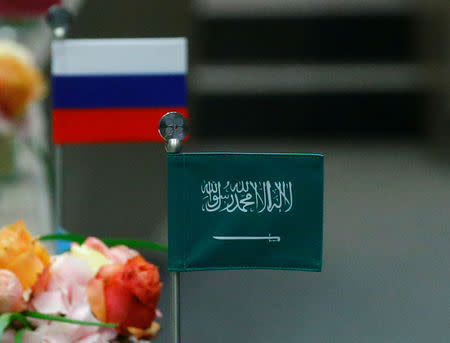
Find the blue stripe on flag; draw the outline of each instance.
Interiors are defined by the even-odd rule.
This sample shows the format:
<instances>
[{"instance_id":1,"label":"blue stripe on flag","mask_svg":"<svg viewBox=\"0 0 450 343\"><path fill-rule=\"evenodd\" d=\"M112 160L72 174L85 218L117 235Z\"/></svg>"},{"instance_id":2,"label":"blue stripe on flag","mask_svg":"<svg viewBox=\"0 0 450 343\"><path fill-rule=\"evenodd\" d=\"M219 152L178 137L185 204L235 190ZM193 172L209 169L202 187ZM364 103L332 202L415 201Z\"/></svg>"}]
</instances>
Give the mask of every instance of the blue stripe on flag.
<instances>
[{"instance_id":1,"label":"blue stripe on flag","mask_svg":"<svg viewBox=\"0 0 450 343\"><path fill-rule=\"evenodd\" d=\"M160 107L183 107L187 105L187 98L186 77L183 73L182 75L129 75L111 76L107 75L71 76L53 76L54 108L60 109L93 108L137 108Z\"/></svg>"}]
</instances>

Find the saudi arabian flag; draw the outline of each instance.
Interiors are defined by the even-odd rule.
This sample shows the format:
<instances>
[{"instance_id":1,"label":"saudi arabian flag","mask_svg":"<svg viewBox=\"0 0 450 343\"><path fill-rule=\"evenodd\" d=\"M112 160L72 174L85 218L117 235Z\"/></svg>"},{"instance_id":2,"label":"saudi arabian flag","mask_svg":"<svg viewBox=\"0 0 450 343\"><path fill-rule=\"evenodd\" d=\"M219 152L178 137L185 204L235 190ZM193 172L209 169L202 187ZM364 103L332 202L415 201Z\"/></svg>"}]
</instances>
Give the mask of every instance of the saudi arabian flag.
<instances>
[{"instance_id":1,"label":"saudi arabian flag","mask_svg":"<svg viewBox=\"0 0 450 343\"><path fill-rule=\"evenodd\" d=\"M322 262L323 190L323 156L316 154L263 154L241 153L183 153L168 155L169 209L169 271L184 271L230 269L288 269L312 271L320 271Z\"/></svg>"}]
</instances>

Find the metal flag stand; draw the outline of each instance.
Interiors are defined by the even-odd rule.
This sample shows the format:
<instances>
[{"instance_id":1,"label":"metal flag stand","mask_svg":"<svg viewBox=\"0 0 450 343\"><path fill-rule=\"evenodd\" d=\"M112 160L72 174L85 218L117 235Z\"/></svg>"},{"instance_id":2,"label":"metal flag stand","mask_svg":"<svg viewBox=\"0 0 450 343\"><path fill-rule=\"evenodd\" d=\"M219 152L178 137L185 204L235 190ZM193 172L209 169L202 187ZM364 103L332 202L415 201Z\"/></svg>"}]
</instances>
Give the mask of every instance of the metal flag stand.
<instances>
[{"instance_id":1,"label":"metal flag stand","mask_svg":"<svg viewBox=\"0 0 450 343\"><path fill-rule=\"evenodd\" d=\"M57 229L62 229L63 182L63 151L61 145L54 145L54 159L55 177L54 220L53 227ZM55 5L50 8L47 14L46 21L52 31L53 40L61 40L65 38L69 30L73 17L71 13L68 10L61 6Z\"/></svg>"},{"instance_id":2,"label":"metal flag stand","mask_svg":"<svg viewBox=\"0 0 450 343\"><path fill-rule=\"evenodd\" d=\"M166 141L166 150L168 154L176 154L181 152L182 148L182 140L186 137L188 130L187 122L184 116L176 112L169 112L161 118L159 126L159 133ZM171 310L171 343L180 343L180 272L170 272L171 290L170 306Z\"/></svg>"}]
</instances>

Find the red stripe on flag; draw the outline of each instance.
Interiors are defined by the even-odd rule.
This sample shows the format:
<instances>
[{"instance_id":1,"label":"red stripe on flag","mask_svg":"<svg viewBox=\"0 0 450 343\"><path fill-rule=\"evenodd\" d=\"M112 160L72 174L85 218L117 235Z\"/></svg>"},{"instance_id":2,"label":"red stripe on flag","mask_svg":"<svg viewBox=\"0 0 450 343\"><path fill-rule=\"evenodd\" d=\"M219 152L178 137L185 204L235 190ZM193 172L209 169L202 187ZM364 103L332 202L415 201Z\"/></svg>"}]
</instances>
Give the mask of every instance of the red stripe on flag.
<instances>
[{"instance_id":1,"label":"red stripe on flag","mask_svg":"<svg viewBox=\"0 0 450 343\"><path fill-rule=\"evenodd\" d=\"M50 7L55 4L60 4L62 0L0 0L0 12L2 16L23 16L43 14L46 13L49 8Z\"/></svg>"},{"instance_id":2,"label":"red stripe on flag","mask_svg":"<svg viewBox=\"0 0 450 343\"><path fill-rule=\"evenodd\" d=\"M57 109L53 110L53 140L55 144L99 143L164 141L158 133L159 122L161 117L168 112L173 111L179 112L187 117L187 110L184 106L180 108L137 108L115 109Z\"/></svg>"}]
</instances>

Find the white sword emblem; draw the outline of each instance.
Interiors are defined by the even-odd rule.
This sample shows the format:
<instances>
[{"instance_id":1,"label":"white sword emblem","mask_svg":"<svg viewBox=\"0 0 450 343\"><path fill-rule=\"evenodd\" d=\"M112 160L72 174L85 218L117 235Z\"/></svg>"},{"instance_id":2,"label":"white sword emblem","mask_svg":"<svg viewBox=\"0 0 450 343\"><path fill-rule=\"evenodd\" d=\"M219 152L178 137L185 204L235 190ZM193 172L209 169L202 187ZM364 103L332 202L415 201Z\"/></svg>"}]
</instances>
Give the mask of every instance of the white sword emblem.
<instances>
[{"instance_id":1,"label":"white sword emblem","mask_svg":"<svg viewBox=\"0 0 450 343\"><path fill-rule=\"evenodd\" d=\"M273 236L269 234L269 236L214 236L212 237L216 240L266 240L270 242L280 242L281 240L280 236Z\"/></svg>"}]
</instances>

